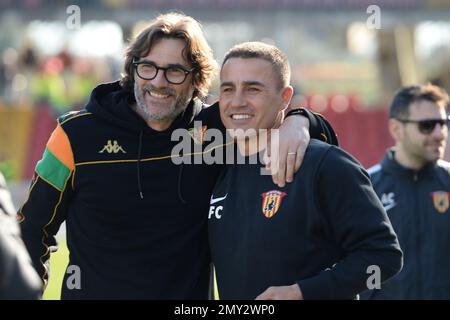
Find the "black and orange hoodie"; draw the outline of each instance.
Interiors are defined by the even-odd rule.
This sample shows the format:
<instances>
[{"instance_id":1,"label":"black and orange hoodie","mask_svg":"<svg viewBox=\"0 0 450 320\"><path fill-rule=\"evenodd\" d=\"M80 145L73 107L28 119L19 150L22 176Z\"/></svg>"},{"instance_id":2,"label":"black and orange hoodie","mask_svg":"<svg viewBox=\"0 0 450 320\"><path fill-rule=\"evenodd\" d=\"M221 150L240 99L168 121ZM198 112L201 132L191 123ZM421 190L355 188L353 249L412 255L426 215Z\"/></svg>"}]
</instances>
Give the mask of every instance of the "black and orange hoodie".
<instances>
[{"instance_id":1,"label":"black and orange hoodie","mask_svg":"<svg viewBox=\"0 0 450 320\"><path fill-rule=\"evenodd\" d=\"M36 268L44 281L48 278L48 259L56 244L54 237L62 222L66 220L67 244L70 252L69 263L62 285L62 299L204 299L208 297L210 269L210 260L207 229L207 216L212 189L223 165L193 164L174 164L172 150L180 142L171 140L172 131L193 128L194 121L202 121L202 128L223 128L217 104L207 108L195 99L167 130L160 132L151 129L129 106L134 103L133 93L123 89L118 82L100 85L95 88L85 109L62 116L48 142L42 159L37 163L28 198L19 212L23 237ZM325 131L329 138L336 139L326 120L309 112L311 124L311 136L321 136ZM203 153L207 145L192 138L192 144L201 144Z\"/></svg>"}]
</instances>

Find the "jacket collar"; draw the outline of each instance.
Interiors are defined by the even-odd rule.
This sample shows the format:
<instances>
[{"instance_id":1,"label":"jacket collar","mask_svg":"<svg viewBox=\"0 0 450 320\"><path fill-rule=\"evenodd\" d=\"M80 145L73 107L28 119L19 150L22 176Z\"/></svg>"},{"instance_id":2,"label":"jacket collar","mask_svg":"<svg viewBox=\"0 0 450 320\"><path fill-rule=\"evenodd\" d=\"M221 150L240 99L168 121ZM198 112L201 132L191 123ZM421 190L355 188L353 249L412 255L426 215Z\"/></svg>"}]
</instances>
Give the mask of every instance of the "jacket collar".
<instances>
[{"instance_id":1,"label":"jacket collar","mask_svg":"<svg viewBox=\"0 0 450 320\"><path fill-rule=\"evenodd\" d=\"M398 162L395 158L395 148L389 148L386 153L382 162L382 167L385 171L397 176L409 177L415 180L428 176L435 174L437 167L437 163L430 163L426 165L422 168L418 170L405 167Z\"/></svg>"}]
</instances>

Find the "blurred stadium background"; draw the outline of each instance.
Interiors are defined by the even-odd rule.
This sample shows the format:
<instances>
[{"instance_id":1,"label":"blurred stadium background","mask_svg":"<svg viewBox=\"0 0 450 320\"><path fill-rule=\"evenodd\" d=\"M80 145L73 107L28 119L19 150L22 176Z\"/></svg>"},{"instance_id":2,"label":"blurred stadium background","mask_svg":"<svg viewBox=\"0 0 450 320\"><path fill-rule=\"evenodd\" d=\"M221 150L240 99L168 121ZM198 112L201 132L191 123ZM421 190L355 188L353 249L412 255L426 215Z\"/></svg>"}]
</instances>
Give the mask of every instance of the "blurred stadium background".
<instances>
[{"instance_id":1,"label":"blurred stadium background","mask_svg":"<svg viewBox=\"0 0 450 320\"><path fill-rule=\"evenodd\" d=\"M99 83L119 79L122 66L123 51L128 40L150 20L160 13L178 11L191 15L201 22L219 63L227 50L233 45L243 41L258 40L277 45L288 54L292 68L292 80L296 93L293 104L310 108L325 115L336 129L342 147L351 153L367 168L381 160L385 149L393 143L387 130L387 108L392 95L400 86L415 83L432 82L450 91L450 0L170 0L110 0L92 1L0 0L0 169L6 176L17 208L25 200L28 186L36 163L40 158L48 138L55 125L55 118L65 112L83 107L93 87ZM63 249L53 256L52 281L46 293L46 298L58 298L60 284L68 253L64 245L64 232L59 233ZM372 28L366 23L376 19L370 5L377 5L380 10L379 28ZM74 11L67 10L73 4L80 9L80 25L73 28ZM217 98L217 80L209 98L211 102ZM449 147L445 159L450 160Z\"/></svg>"}]
</instances>

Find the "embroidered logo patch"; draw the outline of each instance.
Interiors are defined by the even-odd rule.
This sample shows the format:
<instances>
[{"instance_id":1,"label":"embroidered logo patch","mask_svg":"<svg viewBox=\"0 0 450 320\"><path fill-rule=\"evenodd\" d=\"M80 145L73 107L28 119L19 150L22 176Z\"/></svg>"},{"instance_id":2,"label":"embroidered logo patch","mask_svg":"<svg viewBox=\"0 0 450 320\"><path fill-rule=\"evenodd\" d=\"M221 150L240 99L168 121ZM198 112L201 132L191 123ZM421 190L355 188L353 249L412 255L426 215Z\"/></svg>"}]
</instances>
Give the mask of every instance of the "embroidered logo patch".
<instances>
[{"instance_id":1,"label":"embroidered logo patch","mask_svg":"<svg viewBox=\"0 0 450 320\"><path fill-rule=\"evenodd\" d=\"M395 194L392 192L388 193L383 193L381 199L381 201L386 212L396 206L397 204L395 200Z\"/></svg>"},{"instance_id":2,"label":"embroidered logo patch","mask_svg":"<svg viewBox=\"0 0 450 320\"><path fill-rule=\"evenodd\" d=\"M125 153L127 152L120 146L116 140L108 140L107 143L98 153L105 153L103 152L112 153L116 153L120 152Z\"/></svg>"},{"instance_id":3,"label":"embroidered logo patch","mask_svg":"<svg viewBox=\"0 0 450 320\"><path fill-rule=\"evenodd\" d=\"M281 204L282 199L287 195L285 192L278 191L276 190L271 190L273 191L269 191L262 194L260 195L263 197L262 202L262 211L264 215L268 218L270 218L277 213L278 210Z\"/></svg>"},{"instance_id":4,"label":"embroidered logo patch","mask_svg":"<svg viewBox=\"0 0 450 320\"><path fill-rule=\"evenodd\" d=\"M442 191L436 191L431 193L432 198L435 209L440 213L442 213L446 212L449 207L449 196L450 192Z\"/></svg>"}]
</instances>

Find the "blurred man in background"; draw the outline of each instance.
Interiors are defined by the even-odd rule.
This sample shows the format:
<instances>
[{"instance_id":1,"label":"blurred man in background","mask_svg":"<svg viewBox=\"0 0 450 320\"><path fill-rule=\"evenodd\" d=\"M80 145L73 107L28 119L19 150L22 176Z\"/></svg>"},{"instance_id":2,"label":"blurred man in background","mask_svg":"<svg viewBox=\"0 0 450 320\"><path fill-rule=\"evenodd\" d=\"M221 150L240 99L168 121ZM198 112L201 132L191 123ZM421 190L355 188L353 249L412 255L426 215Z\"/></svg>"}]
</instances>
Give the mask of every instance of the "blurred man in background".
<instances>
[{"instance_id":1,"label":"blurred man in background","mask_svg":"<svg viewBox=\"0 0 450 320\"><path fill-rule=\"evenodd\" d=\"M16 213L8 190L3 176L0 172L0 300L5 299L40 299L42 292L42 286L38 276L32 265L30 257L20 236L20 229L16 219Z\"/></svg>"},{"instance_id":2,"label":"blurred man in background","mask_svg":"<svg viewBox=\"0 0 450 320\"><path fill-rule=\"evenodd\" d=\"M450 192L450 164L442 160L446 144L449 119L446 111L450 97L442 88L428 84L403 87L397 92L390 107L389 130L395 141L395 146L387 150L383 161L369 170L374 187L384 206L399 238L400 245L404 253L404 266L401 272L378 290L369 291L363 294L364 299L450 299L450 258L448 254L448 246L450 242L450 212L449 208Z\"/></svg>"},{"instance_id":3,"label":"blurred man in background","mask_svg":"<svg viewBox=\"0 0 450 320\"><path fill-rule=\"evenodd\" d=\"M208 128L223 129L217 104L208 108L200 101L208 92L216 65L199 23L190 17L179 14L161 15L131 43L126 52L124 75L121 81L100 85L91 93L91 99L84 110L62 116L48 143L42 159L38 162L28 199L20 211L24 241L44 282L48 276L48 262L52 246L56 245L54 237L62 222L66 221L68 246L70 253L69 267L75 271L65 275L62 291L63 299L204 299L208 297L210 262L207 234L207 214L211 191L223 165L191 164L175 165L171 159L172 150L179 141L171 141L171 135L177 129L193 129L195 119ZM294 167L298 169L309 139L308 126L313 137L336 141L324 119L305 110L303 114L309 117L295 116L285 122L280 130L280 168L273 179L281 185L293 178ZM286 155L292 149L295 155Z\"/></svg>"}]
</instances>

